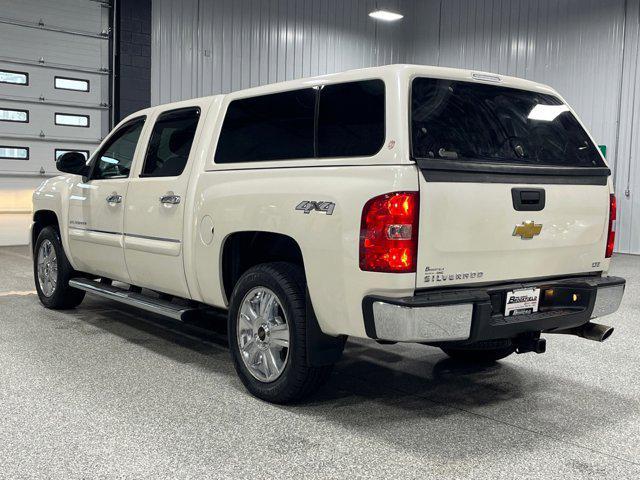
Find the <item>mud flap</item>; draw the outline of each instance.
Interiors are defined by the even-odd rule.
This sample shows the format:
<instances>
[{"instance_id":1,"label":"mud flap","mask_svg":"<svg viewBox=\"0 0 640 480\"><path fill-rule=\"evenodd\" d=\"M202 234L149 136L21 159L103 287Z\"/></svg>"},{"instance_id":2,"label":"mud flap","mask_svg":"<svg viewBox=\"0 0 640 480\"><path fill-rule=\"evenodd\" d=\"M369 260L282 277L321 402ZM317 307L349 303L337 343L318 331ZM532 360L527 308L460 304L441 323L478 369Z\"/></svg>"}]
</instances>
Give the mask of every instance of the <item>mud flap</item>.
<instances>
[{"instance_id":1,"label":"mud flap","mask_svg":"<svg viewBox=\"0 0 640 480\"><path fill-rule=\"evenodd\" d=\"M306 340L307 362L310 367L317 367L331 365L337 362L341 357L348 336L342 335L336 337L325 334L320 329L313 307L308 290L307 288L306 293L306 316L307 322Z\"/></svg>"}]
</instances>

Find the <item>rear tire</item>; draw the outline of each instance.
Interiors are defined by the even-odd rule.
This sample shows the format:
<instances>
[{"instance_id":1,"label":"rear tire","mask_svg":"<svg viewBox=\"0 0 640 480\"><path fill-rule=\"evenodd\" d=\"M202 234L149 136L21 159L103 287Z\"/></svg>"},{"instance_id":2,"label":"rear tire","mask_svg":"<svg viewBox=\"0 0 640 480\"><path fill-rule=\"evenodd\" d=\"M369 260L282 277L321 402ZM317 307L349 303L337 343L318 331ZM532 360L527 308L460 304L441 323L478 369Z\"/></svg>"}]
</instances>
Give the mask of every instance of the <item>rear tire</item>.
<instances>
[{"instance_id":1,"label":"rear tire","mask_svg":"<svg viewBox=\"0 0 640 480\"><path fill-rule=\"evenodd\" d=\"M231 298L228 319L229 347L236 371L248 391L258 398L274 403L283 404L296 402L312 394L328 379L333 366L313 367L308 365L306 342L306 314L305 293L306 283L303 271L299 266L284 262L275 262L254 266L244 273L235 286Z\"/></svg>"},{"instance_id":2,"label":"rear tire","mask_svg":"<svg viewBox=\"0 0 640 480\"><path fill-rule=\"evenodd\" d=\"M39 233L35 246L33 256L35 286L41 303L48 309L70 309L79 305L84 298L85 292L71 287L67 284L75 272L68 261L64 251L58 230L51 226L47 226Z\"/></svg>"},{"instance_id":3,"label":"rear tire","mask_svg":"<svg viewBox=\"0 0 640 480\"><path fill-rule=\"evenodd\" d=\"M491 363L505 358L515 352L516 347L510 339L496 340L477 342L461 347L440 347L444 352L452 358L461 361L473 363Z\"/></svg>"}]
</instances>

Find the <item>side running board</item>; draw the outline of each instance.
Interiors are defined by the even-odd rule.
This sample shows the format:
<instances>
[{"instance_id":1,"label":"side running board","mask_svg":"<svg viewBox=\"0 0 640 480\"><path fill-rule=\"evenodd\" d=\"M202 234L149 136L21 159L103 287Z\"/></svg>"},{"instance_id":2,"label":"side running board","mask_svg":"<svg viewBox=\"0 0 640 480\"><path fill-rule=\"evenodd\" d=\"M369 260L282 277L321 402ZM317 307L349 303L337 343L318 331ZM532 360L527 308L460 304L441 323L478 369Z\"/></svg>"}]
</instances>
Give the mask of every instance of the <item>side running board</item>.
<instances>
[{"instance_id":1,"label":"side running board","mask_svg":"<svg viewBox=\"0 0 640 480\"><path fill-rule=\"evenodd\" d=\"M196 308L178 305L168 301L155 298L110 285L83 278L74 278L69 281L69 286L82 290L88 293L112 300L177 320L185 321L187 314L194 312Z\"/></svg>"}]
</instances>

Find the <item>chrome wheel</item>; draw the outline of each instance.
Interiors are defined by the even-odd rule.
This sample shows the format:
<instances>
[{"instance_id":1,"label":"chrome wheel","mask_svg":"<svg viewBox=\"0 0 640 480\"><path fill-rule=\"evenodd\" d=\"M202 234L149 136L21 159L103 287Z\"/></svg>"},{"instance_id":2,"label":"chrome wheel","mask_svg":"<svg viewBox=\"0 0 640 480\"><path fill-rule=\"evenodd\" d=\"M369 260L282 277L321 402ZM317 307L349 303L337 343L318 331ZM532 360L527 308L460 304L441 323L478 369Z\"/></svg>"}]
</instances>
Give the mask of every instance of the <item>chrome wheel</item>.
<instances>
[{"instance_id":1,"label":"chrome wheel","mask_svg":"<svg viewBox=\"0 0 640 480\"><path fill-rule=\"evenodd\" d=\"M58 266L56 252L50 240L44 240L41 244L38 251L37 260L38 283L42 292L46 297L50 297L55 291L57 283L58 273Z\"/></svg>"},{"instance_id":2,"label":"chrome wheel","mask_svg":"<svg viewBox=\"0 0 640 480\"><path fill-rule=\"evenodd\" d=\"M287 363L289 350L289 327L284 310L276 294L267 287L256 287L249 291L243 298L237 319L237 340L241 356L244 364L254 378L262 382L272 382L278 378L284 370Z\"/></svg>"}]
</instances>

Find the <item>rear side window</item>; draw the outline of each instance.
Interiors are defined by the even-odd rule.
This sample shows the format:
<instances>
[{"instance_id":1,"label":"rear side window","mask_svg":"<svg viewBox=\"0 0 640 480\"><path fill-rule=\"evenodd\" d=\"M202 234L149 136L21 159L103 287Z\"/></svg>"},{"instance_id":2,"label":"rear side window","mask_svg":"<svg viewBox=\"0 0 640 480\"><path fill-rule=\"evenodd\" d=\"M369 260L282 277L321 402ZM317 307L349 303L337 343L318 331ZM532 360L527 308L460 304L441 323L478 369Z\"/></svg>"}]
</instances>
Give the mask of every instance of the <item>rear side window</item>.
<instances>
[{"instance_id":1,"label":"rear side window","mask_svg":"<svg viewBox=\"0 0 640 480\"><path fill-rule=\"evenodd\" d=\"M379 151L385 140L385 89L383 80L366 80L279 93L232 101L229 105L219 138L215 163L253 162L261 161L364 156L371 156Z\"/></svg>"},{"instance_id":2,"label":"rear side window","mask_svg":"<svg viewBox=\"0 0 640 480\"><path fill-rule=\"evenodd\" d=\"M318 157L337 157L370 156L378 152L384 143L385 135L385 89L383 80L370 80L323 86L320 92L318 126Z\"/></svg>"},{"instance_id":3,"label":"rear side window","mask_svg":"<svg viewBox=\"0 0 640 480\"><path fill-rule=\"evenodd\" d=\"M260 96L232 101L229 105L219 138L215 159L216 163L251 162L308 158L314 156L314 131L315 89L305 89Z\"/></svg>"},{"instance_id":4,"label":"rear side window","mask_svg":"<svg viewBox=\"0 0 640 480\"><path fill-rule=\"evenodd\" d=\"M551 95L497 86L440 79L416 78L412 84L411 120L412 157L416 159L465 160L490 163L574 167L602 167L604 164L595 146L577 120L561 100Z\"/></svg>"},{"instance_id":5,"label":"rear side window","mask_svg":"<svg viewBox=\"0 0 640 480\"><path fill-rule=\"evenodd\" d=\"M183 171L187 162L200 116L200 108L186 108L162 113L158 118L154 126L149 143L141 177L158 177L179 176Z\"/></svg>"}]
</instances>

